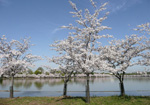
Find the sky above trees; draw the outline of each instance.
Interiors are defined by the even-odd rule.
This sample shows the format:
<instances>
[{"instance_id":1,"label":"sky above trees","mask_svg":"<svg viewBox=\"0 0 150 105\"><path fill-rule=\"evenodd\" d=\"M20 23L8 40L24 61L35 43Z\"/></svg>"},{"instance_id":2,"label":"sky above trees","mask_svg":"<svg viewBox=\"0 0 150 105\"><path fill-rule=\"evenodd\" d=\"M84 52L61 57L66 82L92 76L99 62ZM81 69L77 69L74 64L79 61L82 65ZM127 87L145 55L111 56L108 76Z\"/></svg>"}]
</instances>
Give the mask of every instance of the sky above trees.
<instances>
[{"instance_id":1,"label":"sky above trees","mask_svg":"<svg viewBox=\"0 0 150 105\"><path fill-rule=\"evenodd\" d=\"M0 0L0 36L5 35L8 39L9 40L14 39L19 40L26 37L31 37L31 43L36 45L32 47L31 48L31 52L36 55L42 56L43 58L46 56L51 57L55 55L55 52L50 50L50 49L49 45L53 43L57 40L61 40L67 38L69 30L65 29L61 29L60 27L64 25L68 25L70 23L75 24L75 20L69 12L74 11L67 0L16 0ZM106 2L110 3L106 6L108 8L105 10L110 12L107 19L103 22L103 24L112 28L113 29L101 32L101 34L109 34L113 35L116 39L124 38L125 35L130 35L137 32L133 31L132 29L136 27L137 25L142 24L148 22L150 22L150 13L149 15L150 8L150 0L95 0L97 3L97 5L102 5L100 4ZM88 7L90 11L94 10L90 4L91 3L87 0L72 0L77 6L80 9L84 9ZM46 60L44 60L37 62L36 65L39 66L46 64ZM103 45L107 44L107 40L102 41ZM56 65L51 65L54 66Z\"/></svg>"}]
</instances>

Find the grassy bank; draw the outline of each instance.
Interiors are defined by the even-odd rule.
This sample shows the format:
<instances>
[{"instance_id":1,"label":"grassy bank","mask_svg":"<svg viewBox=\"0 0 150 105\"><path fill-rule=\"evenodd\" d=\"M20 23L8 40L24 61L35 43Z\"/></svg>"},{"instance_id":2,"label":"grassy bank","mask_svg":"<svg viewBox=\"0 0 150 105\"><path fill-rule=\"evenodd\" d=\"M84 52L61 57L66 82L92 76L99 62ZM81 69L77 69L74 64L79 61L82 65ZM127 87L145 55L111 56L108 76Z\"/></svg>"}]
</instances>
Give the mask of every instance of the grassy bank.
<instances>
[{"instance_id":1,"label":"grassy bank","mask_svg":"<svg viewBox=\"0 0 150 105\"><path fill-rule=\"evenodd\" d=\"M69 97L65 98L61 97L19 97L17 98L12 98L14 99L6 98L0 98L0 105L87 105L85 102L85 98L81 97ZM123 97L115 96L110 96L108 97L92 97L91 99L91 103L89 105L150 105L150 97L136 96L127 96Z\"/></svg>"}]
</instances>

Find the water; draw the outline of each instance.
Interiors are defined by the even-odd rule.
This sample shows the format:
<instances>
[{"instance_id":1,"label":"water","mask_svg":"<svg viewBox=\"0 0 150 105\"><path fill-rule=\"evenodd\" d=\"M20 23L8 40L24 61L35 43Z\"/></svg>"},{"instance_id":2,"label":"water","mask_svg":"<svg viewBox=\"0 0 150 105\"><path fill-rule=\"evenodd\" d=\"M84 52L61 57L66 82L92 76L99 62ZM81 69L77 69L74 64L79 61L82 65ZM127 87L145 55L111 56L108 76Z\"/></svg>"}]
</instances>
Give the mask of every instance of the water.
<instances>
[{"instance_id":1,"label":"water","mask_svg":"<svg viewBox=\"0 0 150 105\"><path fill-rule=\"evenodd\" d=\"M15 79L14 82L14 90L17 92L14 92L14 96L16 97L33 96L40 96L38 97L45 96L61 96L63 92L63 79L54 79L50 78L44 79L35 79L23 78L21 79ZM117 78L113 77L106 77L104 78L90 78L90 95L93 96L106 96L119 95L120 93L119 85L119 81ZM144 96L150 96L150 77L129 77L124 80L125 91L127 95ZM85 96L85 87L86 79L84 78L72 78L72 79L68 84L68 90L67 95L72 96ZM10 79L4 79L2 84L0 84L0 97L9 97L9 92L3 92L10 89L9 88L9 87L11 83Z\"/></svg>"}]
</instances>

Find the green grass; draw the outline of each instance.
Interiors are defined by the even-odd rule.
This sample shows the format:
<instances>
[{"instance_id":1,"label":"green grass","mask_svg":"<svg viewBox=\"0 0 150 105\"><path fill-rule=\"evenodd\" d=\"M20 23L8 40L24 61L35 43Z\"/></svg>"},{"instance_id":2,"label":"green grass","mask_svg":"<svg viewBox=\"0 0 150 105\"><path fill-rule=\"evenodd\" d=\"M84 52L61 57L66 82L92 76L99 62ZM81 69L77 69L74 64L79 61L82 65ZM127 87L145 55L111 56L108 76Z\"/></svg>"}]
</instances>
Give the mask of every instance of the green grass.
<instances>
[{"instance_id":1,"label":"green grass","mask_svg":"<svg viewBox=\"0 0 150 105\"><path fill-rule=\"evenodd\" d=\"M85 103L85 98L83 97L69 97L65 98L61 97L19 97L11 99L9 98L0 98L0 105L150 105L150 98L149 96L145 97L147 96L127 96L123 97L117 96L110 96L108 97L92 97L91 100L90 104Z\"/></svg>"}]
</instances>

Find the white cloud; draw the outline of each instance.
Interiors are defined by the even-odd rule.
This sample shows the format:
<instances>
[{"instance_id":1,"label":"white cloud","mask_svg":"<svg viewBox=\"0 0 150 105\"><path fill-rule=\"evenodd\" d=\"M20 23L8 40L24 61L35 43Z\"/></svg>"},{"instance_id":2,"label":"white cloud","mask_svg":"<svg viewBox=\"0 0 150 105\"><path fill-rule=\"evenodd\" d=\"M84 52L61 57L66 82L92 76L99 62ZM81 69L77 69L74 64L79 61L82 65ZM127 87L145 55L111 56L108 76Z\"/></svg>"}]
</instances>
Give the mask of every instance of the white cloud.
<instances>
[{"instance_id":1,"label":"white cloud","mask_svg":"<svg viewBox=\"0 0 150 105\"><path fill-rule=\"evenodd\" d=\"M61 28L55 28L52 32L52 34L54 34L59 31L63 29Z\"/></svg>"},{"instance_id":2,"label":"white cloud","mask_svg":"<svg viewBox=\"0 0 150 105\"><path fill-rule=\"evenodd\" d=\"M112 13L116 12L120 10L126 10L130 7L138 3L142 3L142 0L110 0L109 3L109 5L108 10Z\"/></svg>"},{"instance_id":3,"label":"white cloud","mask_svg":"<svg viewBox=\"0 0 150 105\"><path fill-rule=\"evenodd\" d=\"M122 4L115 6L112 10L112 12L115 12L123 8L126 4L126 2L123 2Z\"/></svg>"}]
</instances>

